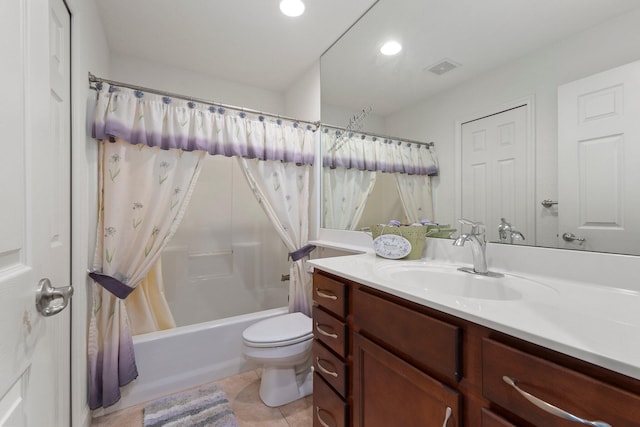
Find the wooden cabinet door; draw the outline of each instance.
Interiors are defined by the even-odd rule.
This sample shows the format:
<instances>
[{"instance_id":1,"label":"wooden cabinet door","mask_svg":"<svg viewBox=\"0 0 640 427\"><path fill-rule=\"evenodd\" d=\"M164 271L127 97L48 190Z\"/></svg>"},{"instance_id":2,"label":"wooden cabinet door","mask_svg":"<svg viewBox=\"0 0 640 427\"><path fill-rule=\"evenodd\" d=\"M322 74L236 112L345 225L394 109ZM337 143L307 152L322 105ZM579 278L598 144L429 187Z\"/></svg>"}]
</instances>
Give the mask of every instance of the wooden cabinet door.
<instances>
[{"instance_id":1,"label":"wooden cabinet door","mask_svg":"<svg viewBox=\"0 0 640 427\"><path fill-rule=\"evenodd\" d=\"M416 427L460 427L460 397L458 393L391 353L358 334L354 332L353 351L353 376L354 380L353 391L353 419L355 427L387 427L391 426Z\"/></svg>"}]
</instances>

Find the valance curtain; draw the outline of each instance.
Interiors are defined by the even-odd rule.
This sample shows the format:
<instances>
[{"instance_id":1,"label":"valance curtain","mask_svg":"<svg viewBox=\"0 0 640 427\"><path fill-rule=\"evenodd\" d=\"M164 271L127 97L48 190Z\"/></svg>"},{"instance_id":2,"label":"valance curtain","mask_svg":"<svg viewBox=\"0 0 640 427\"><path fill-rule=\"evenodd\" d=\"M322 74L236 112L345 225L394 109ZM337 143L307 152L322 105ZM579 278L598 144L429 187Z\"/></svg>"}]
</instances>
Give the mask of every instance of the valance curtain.
<instances>
[{"instance_id":1,"label":"valance curtain","mask_svg":"<svg viewBox=\"0 0 640 427\"><path fill-rule=\"evenodd\" d=\"M146 93L122 87L99 84L100 89L92 129L93 136L100 140L110 140L120 138L132 144L139 144L167 149L179 149L185 151L203 151L213 155L235 156L252 159L275 160L298 164L313 164L315 154L313 139L298 140L295 136L299 130L312 133L312 126L286 123L282 120L271 120L262 116L241 112L232 114L223 108Z\"/></svg>"},{"instance_id":2,"label":"valance curtain","mask_svg":"<svg viewBox=\"0 0 640 427\"><path fill-rule=\"evenodd\" d=\"M325 227L352 230L356 228L367 200L374 188L376 172L394 173L405 212L410 223L419 222L425 219L434 220L430 177L438 174L437 160L428 146L396 140L390 140L364 134L347 133L324 127L322 131L323 161L323 218Z\"/></svg>"},{"instance_id":3,"label":"valance curtain","mask_svg":"<svg viewBox=\"0 0 640 427\"><path fill-rule=\"evenodd\" d=\"M389 140L363 134L350 133L346 134L342 131L330 129L325 127L322 131L323 167L353 169L413 175L422 175L433 176L438 174L438 168L428 147L420 144L403 142L402 140Z\"/></svg>"},{"instance_id":4,"label":"valance curtain","mask_svg":"<svg viewBox=\"0 0 640 427\"><path fill-rule=\"evenodd\" d=\"M92 136L101 141L99 182L100 205L97 246L93 272L88 275L94 280L93 305L89 329L90 408L108 407L120 399L120 388L137 377L131 334L133 319L141 329L170 326L172 322L163 293L158 261L161 251L175 231L182 217L200 170L200 160L206 153L242 158L247 179L290 251L292 256L290 310L310 313L310 277L303 262L312 248L308 244L309 170L314 160L315 146L312 126L265 118L261 116L153 94L98 82L98 95L92 126ZM137 292L124 305L124 299L138 286ZM136 311L128 316L127 309Z\"/></svg>"}]
</instances>

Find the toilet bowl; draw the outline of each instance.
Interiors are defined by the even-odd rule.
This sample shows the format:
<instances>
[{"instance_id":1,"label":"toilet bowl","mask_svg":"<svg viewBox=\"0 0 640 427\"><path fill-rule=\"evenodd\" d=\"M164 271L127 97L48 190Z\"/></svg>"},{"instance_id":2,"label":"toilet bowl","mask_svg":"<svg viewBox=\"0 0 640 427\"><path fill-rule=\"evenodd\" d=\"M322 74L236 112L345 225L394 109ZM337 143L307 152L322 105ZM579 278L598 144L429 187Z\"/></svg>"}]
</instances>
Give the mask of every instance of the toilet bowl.
<instances>
[{"instance_id":1,"label":"toilet bowl","mask_svg":"<svg viewBox=\"0 0 640 427\"><path fill-rule=\"evenodd\" d=\"M263 402L268 406L273 407L280 406L311 394L312 390L311 351L313 336L311 318L301 313L290 313L266 319L253 324L243 331L243 353L247 359L262 365L262 373L259 394Z\"/></svg>"}]
</instances>

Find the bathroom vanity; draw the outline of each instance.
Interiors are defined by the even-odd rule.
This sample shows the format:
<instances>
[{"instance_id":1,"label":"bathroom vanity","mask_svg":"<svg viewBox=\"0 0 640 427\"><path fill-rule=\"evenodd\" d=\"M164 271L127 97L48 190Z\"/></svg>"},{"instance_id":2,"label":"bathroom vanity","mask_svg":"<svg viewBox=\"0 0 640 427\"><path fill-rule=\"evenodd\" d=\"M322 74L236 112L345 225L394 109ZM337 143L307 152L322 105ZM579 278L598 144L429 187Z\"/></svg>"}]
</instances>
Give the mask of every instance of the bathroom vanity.
<instances>
[{"instance_id":1,"label":"bathroom vanity","mask_svg":"<svg viewBox=\"0 0 640 427\"><path fill-rule=\"evenodd\" d=\"M535 285L517 281L491 290L491 283L468 279L451 266L434 267L421 263L381 260L370 254L314 261L313 308L314 336L314 427L436 426L469 427L610 425L614 427L640 426L640 367L633 364L640 356L626 353L638 349L638 344L616 350L599 349L598 345L611 347L604 334L612 343L628 337L606 327L594 328L578 317L585 334L596 335L591 343L572 336L568 323L556 322L551 309L543 310L550 298L563 305L562 284L554 283L536 295ZM399 284L388 273L389 267L409 271L421 265L422 287L412 288L412 277L406 274ZM429 280L449 281L449 293L429 291ZM486 285L487 294L470 294L462 288L470 284L476 287ZM587 420L605 422L587 424ZM578 418L570 421L569 413Z\"/></svg>"}]
</instances>

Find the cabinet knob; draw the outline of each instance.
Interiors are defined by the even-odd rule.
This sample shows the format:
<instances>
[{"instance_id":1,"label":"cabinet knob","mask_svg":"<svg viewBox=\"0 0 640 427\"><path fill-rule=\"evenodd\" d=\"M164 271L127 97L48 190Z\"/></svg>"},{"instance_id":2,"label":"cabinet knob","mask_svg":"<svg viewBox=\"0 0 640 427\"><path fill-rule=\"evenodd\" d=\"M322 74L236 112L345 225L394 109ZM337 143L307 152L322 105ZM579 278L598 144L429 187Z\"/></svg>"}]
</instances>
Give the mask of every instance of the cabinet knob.
<instances>
[{"instance_id":1,"label":"cabinet knob","mask_svg":"<svg viewBox=\"0 0 640 427\"><path fill-rule=\"evenodd\" d=\"M507 376L503 376L502 378L504 382L511 386L521 395L531 403L548 413L567 420L594 427L611 427L611 425L603 421L592 421L583 419L542 400L525 391L518 387L513 379Z\"/></svg>"}]
</instances>

